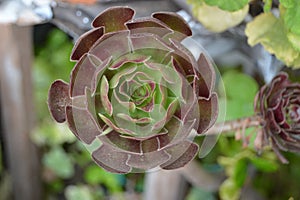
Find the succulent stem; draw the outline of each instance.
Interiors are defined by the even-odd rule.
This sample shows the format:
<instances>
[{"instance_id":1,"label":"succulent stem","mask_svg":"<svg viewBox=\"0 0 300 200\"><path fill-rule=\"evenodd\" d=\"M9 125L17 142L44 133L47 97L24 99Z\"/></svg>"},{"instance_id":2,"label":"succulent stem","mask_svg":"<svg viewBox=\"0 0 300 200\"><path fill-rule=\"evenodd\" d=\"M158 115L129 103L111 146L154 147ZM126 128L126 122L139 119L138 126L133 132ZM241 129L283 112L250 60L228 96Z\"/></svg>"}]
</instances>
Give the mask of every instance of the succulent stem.
<instances>
[{"instance_id":1,"label":"succulent stem","mask_svg":"<svg viewBox=\"0 0 300 200\"><path fill-rule=\"evenodd\" d=\"M261 125L263 120L262 121L262 117L259 115L255 115L247 117L241 118L240 118L223 122L217 123L204 134L207 135L214 135L222 133L222 134L227 133L231 131L241 131L242 129L242 133L246 128L253 127L257 127Z\"/></svg>"}]
</instances>

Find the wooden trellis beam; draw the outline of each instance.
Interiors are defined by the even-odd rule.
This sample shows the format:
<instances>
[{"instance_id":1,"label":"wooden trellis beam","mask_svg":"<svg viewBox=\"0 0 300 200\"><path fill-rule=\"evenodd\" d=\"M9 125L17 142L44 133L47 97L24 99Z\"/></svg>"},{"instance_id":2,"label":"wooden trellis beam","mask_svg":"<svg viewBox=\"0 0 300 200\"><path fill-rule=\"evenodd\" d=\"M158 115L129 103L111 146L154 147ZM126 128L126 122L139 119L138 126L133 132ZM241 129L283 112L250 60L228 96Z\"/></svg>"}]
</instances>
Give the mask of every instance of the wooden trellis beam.
<instances>
[{"instance_id":1,"label":"wooden trellis beam","mask_svg":"<svg viewBox=\"0 0 300 200\"><path fill-rule=\"evenodd\" d=\"M2 112L1 117L3 128L4 149L6 154L5 157L8 163L8 169L12 179L13 193L14 200L41 200L41 188L40 171L37 150L30 140L30 133L34 125L34 110L33 108L34 102L31 79L32 53L32 31L31 27L19 27L15 25L7 24L0 24L0 93Z\"/></svg>"}]
</instances>

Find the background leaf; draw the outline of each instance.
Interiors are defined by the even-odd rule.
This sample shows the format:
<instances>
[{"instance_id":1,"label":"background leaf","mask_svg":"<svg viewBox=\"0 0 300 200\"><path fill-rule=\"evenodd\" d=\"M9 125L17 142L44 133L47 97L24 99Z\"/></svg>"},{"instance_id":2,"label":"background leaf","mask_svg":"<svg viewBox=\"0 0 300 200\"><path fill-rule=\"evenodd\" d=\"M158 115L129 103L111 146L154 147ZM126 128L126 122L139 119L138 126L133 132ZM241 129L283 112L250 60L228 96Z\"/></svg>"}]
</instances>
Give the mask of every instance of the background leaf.
<instances>
[{"instance_id":1,"label":"background leaf","mask_svg":"<svg viewBox=\"0 0 300 200\"><path fill-rule=\"evenodd\" d=\"M238 187L236 185L233 180L229 178L230 179L226 179L222 184L220 188L219 194L221 199L224 200L238 200L240 196L241 189Z\"/></svg>"},{"instance_id":2,"label":"background leaf","mask_svg":"<svg viewBox=\"0 0 300 200\"><path fill-rule=\"evenodd\" d=\"M93 198L91 192L88 187L84 186L77 186L71 185L67 187L65 191L65 195L67 200L93 200Z\"/></svg>"},{"instance_id":3,"label":"background leaf","mask_svg":"<svg viewBox=\"0 0 300 200\"><path fill-rule=\"evenodd\" d=\"M230 11L236 11L241 9L247 5L248 4L248 0L204 0L208 5L212 6L216 6L223 10Z\"/></svg>"},{"instance_id":4,"label":"background leaf","mask_svg":"<svg viewBox=\"0 0 300 200\"><path fill-rule=\"evenodd\" d=\"M283 8L284 6L284 11L281 12L282 18L284 19L284 23L287 29L291 32L295 34L300 35L300 1L298 0L279 0Z\"/></svg>"},{"instance_id":5,"label":"background leaf","mask_svg":"<svg viewBox=\"0 0 300 200\"><path fill-rule=\"evenodd\" d=\"M283 20L281 18L277 18L270 12L261 14L255 18L252 22L248 23L246 27L245 32L248 38L248 43L252 46L260 43L271 53L276 55L276 57L284 62L288 65L296 68L300 68L300 52L295 49L288 39L286 30L284 26Z\"/></svg>"},{"instance_id":6,"label":"background leaf","mask_svg":"<svg viewBox=\"0 0 300 200\"><path fill-rule=\"evenodd\" d=\"M43 158L43 164L51 170L58 176L62 178L70 178L74 173L73 163L70 158L67 154L60 146L56 146L49 151L51 152L46 153Z\"/></svg>"},{"instance_id":7,"label":"background leaf","mask_svg":"<svg viewBox=\"0 0 300 200\"><path fill-rule=\"evenodd\" d=\"M223 77L223 81L226 93L226 101L221 99L221 102L226 102L227 109L226 116L226 120L236 119L236 118L249 116L254 113L253 105L253 101L255 96L258 89L258 85L254 79L247 75L243 73L239 72L235 70L229 70L224 73L222 77Z\"/></svg>"},{"instance_id":8,"label":"background leaf","mask_svg":"<svg viewBox=\"0 0 300 200\"><path fill-rule=\"evenodd\" d=\"M239 72L235 70L230 70L223 74L223 76L222 76L225 87L226 94L228 99L233 99L244 102L253 102L255 96L257 91L258 91L258 85L254 79L248 75L244 73Z\"/></svg>"},{"instance_id":9,"label":"background leaf","mask_svg":"<svg viewBox=\"0 0 300 200\"><path fill-rule=\"evenodd\" d=\"M120 180L124 176L116 174L108 173L101 168L95 164L93 164L86 168L86 169L84 173L84 178L87 183L93 185L102 184L106 186L112 193L121 192L122 190L122 186Z\"/></svg>"},{"instance_id":10,"label":"background leaf","mask_svg":"<svg viewBox=\"0 0 300 200\"><path fill-rule=\"evenodd\" d=\"M67 125L68 124L60 124L56 123L53 121L45 121L39 125L34 131L31 136L32 139L35 143L36 144L40 146L47 145L53 146L62 144L67 143L72 143L76 141L76 137L74 135L69 129Z\"/></svg>"},{"instance_id":11,"label":"background leaf","mask_svg":"<svg viewBox=\"0 0 300 200\"><path fill-rule=\"evenodd\" d=\"M204 2L200 3L195 3L195 1L189 1L193 6L193 13L200 22L209 30L215 32L222 32L241 23L244 19L248 13L249 7L248 3L243 7L242 8L235 11L230 12L232 11L223 10L215 6L213 6L209 5Z\"/></svg>"}]
</instances>

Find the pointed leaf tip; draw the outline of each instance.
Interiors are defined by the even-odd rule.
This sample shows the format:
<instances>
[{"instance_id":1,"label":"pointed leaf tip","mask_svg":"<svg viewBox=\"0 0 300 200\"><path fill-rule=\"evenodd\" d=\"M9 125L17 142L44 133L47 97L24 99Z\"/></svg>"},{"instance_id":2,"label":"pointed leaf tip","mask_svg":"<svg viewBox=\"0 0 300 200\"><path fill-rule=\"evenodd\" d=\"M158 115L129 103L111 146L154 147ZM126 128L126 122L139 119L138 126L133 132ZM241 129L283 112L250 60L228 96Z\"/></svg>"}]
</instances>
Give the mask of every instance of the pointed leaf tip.
<instances>
[{"instance_id":1,"label":"pointed leaf tip","mask_svg":"<svg viewBox=\"0 0 300 200\"><path fill-rule=\"evenodd\" d=\"M173 30L181 33L185 35L186 36L191 36L192 34L192 32L189 26L185 20L179 15L175 13L169 12L159 12L155 13L151 16L159 20L168 26Z\"/></svg>"},{"instance_id":2,"label":"pointed leaf tip","mask_svg":"<svg viewBox=\"0 0 300 200\"><path fill-rule=\"evenodd\" d=\"M76 61L80 59L83 55L89 51L92 46L104 33L104 28L102 27L98 27L100 28L93 29L87 32L80 37L76 43L72 51L71 55L71 59L72 61Z\"/></svg>"},{"instance_id":3,"label":"pointed leaf tip","mask_svg":"<svg viewBox=\"0 0 300 200\"><path fill-rule=\"evenodd\" d=\"M94 27L101 27L101 26L105 27L105 33L123 30L127 30L126 29L125 23L133 18L135 11L132 9L128 7L120 6L115 6L117 7L112 7L107 9L101 13L96 17L92 23L93 28Z\"/></svg>"},{"instance_id":4,"label":"pointed leaf tip","mask_svg":"<svg viewBox=\"0 0 300 200\"><path fill-rule=\"evenodd\" d=\"M215 83L216 76L215 71L211 63L208 59L204 54L200 54L198 61L197 60L198 66L198 73L200 74L199 81L199 82L202 87L199 88L199 95L203 97L209 98L211 94L214 87Z\"/></svg>"}]
</instances>

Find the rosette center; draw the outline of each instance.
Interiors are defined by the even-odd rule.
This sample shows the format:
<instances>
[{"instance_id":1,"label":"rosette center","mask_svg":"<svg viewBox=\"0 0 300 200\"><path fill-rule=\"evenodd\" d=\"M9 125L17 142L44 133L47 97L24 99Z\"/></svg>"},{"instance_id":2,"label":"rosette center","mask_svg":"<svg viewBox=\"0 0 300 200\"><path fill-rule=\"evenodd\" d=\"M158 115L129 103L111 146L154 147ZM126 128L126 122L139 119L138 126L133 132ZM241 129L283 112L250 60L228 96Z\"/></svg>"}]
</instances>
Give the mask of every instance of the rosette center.
<instances>
[{"instance_id":1,"label":"rosette center","mask_svg":"<svg viewBox=\"0 0 300 200\"><path fill-rule=\"evenodd\" d=\"M148 138L160 134L166 134L167 130L164 128L178 108L179 110L182 97L181 93L182 83L180 78L174 70L172 71L174 76L178 81L173 80L163 72L168 68L170 69L166 72L172 72L171 66L159 65L157 67L149 66L149 64L145 62L138 63L132 62L128 62L117 68L116 70L115 68L106 72L107 81L102 81L101 92L106 91L102 88L108 88L106 98L102 98L102 104L104 108L99 115L103 121L122 135L128 137L140 138L141 139ZM105 105L109 102L110 107Z\"/></svg>"},{"instance_id":2,"label":"rosette center","mask_svg":"<svg viewBox=\"0 0 300 200\"><path fill-rule=\"evenodd\" d=\"M288 118L287 120L289 124L293 127L295 127L297 126L295 125L300 123L300 106L298 105L291 105L287 110L288 115L287 113Z\"/></svg>"}]
</instances>

